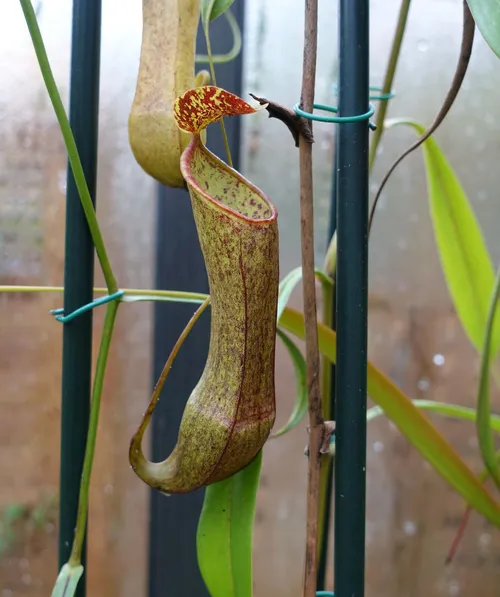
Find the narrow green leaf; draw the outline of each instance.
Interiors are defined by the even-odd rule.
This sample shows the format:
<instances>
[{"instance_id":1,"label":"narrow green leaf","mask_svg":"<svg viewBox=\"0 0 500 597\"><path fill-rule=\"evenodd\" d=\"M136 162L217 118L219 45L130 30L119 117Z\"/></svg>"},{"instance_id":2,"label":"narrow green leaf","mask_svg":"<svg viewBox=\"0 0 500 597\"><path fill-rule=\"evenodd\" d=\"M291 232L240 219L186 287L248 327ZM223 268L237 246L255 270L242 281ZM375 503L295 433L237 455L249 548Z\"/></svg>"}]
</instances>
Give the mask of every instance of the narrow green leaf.
<instances>
[{"instance_id":1,"label":"narrow green leaf","mask_svg":"<svg viewBox=\"0 0 500 597\"><path fill-rule=\"evenodd\" d=\"M85 568L81 565L73 566L68 563L66 563L61 569L52 592L52 597L73 597L76 591L77 586Z\"/></svg>"},{"instance_id":2,"label":"narrow green leaf","mask_svg":"<svg viewBox=\"0 0 500 597\"><path fill-rule=\"evenodd\" d=\"M479 382L477 408L477 431L480 449L485 466L498 488L500 489L500 477L493 439L490 400L490 387L489 383L490 375L490 366L492 358L491 351L491 339L500 292L500 267L496 278L494 290L491 296L486 328L483 351L482 350Z\"/></svg>"},{"instance_id":3,"label":"narrow green leaf","mask_svg":"<svg viewBox=\"0 0 500 597\"><path fill-rule=\"evenodd\" d=\"M497 0L467 0L468 4L477 26L486 42L495 54L500 58L500 2Z\"/></svg>"},{"instance_id":4,"label":"narrow green leaf","mask_svg":"<svg viewBox=\"0 0 500 597\"><path fill-rule=\"evenodd\" d=\"M281 436L299 424L308 411L307 375L306 362L301 352L294 342L281 330L278 327L277 334L281 339L287 349L292 360L295 372L297 384L297 393L293 410L286 424L278 431L271 436L274 438Z\"/></svg>"},{"instance_id":5,"label":"narrow green leaf","mask_svg":"<svg viewBox=\"0 0 500 597\"><path fill-rule=\"evenodd\" d=\"M413 399L412 402L417 408L430 411L446 417L474 422L477 420L477 411L473 408L452 404L429 400ZM367 421L370 421L384 413L380 406L375 406L367 410ZM493 430L500 432L500 415L491 415L491 425Z\"/></svg>"},{"instance_id":6,"label":"narrow green leaf","mask_svg":"<svg viewBox=\"0 0 500 597\"><path fill-rule=\"evenodd\" d=\"M481 353L483 343L491 293L493 289L495 276L493 265L480 228L470 204L458 178L434 139L430 138L422 144L426 170L430 209L436 242L445 279L458 316L467 335L476 349ZM500 347L500 317L496 317L491 344L491 354L495 355ZM388 122L386 126L407 125L413 127L419 135L423 135L425 128L412 120L394 120Z\"/></svg>"},{"instance_id":7,"label":"narrow green leaf","mask_svg":"<svg viewBox=\"0 0 500 597\"><path fill-rule=\"evenodd\" d=\"M302 268L299 266L288 273L281 281L279 285L279 294L277 314L277 319L279 320L288 302L293 291L301 279L302 277ZM332 286L333 282L331 278L325 274L321 269L315 269L316 278L324 285Z\"/></svg>"},{"instance_id":8,"label":"narrow green leaf","mask_svg":"<svg viewBox=\"0 0 500 597\"><path fill-rule=\"evenodd\" d=\"M417 408L430 411L446 417L470 421L477 421L477 413L475 409L458 405L429 400L413 399L412 402ZM366 413L367 423L384 414L384 412L379 405L369 408ZM500 432L500 416L496 415L491 415L491 423L492 427L495 431ZM488 474L487 470L478 477L483 483ZM330 454L333 456L335 452L335 447L333 443L330 449ZM500 453L496 453L496 457L497 463L500 457Z\"/></svg>"},{"instance_id":9,"label":"narrow green leaf","mask_svg":"<svg viewBox=\"0 0 500 597\"><path fill-rule=\"evenodd\" d=\"M225 480L208 486L205 493L204 502L198 526L197 539L198 562L201 573L211 597L252 597L252 544L253 526L262 459L262 450L249 465L235 475Z\"/></svg>"},{"instance_id":10,"label":"narrow green leaf","mask_svg":"<svg viewBox=\"0 0 500 597\"><path fill-rule=\"evenodd\" d=\"M76 144L66 112L54 78L34 9L31 0L20 0L21 5L44 82L55 113L68 155L68 159L89 229L107 286L110 293L118 291L117 283L108 256L88 187Z\"/></svg>"},{"instance_id":11,"label":"narrow green leaf","mask_svg":"<svg viewBox=\"0 0 500 597\"><path fill-rule=\"evenodd\" d=\"M368 362L368 394L383 410L386 415L421 454L448 483L464 497L469 504L496 526L500 526L500 506L483 486L445 438L430 421L395 384L371 363ZM318 322L318 336L320 352L332 362L336 363L336 332ZM286 307L279 322L282 327L300 338L304 338L304 317L299 311Z\"/></svg>"},{"instance_id":12,"label":"narrow green leaf","mask_svg":"<svg viewBox=\"0 0 500 597\"><path fill-rule=\"evenodd\" d=\"M148 295L127 295L125 294L120 300L125 303L144 302L149 302L153 301L160 302L175 302L195 304L201 304L204 302L202 300L196 297L195 298L174 296Z\"/></svg>"},{"instance_id":13,"label":"narrow green leaf","mask_svg":"<svg viewBox=\"0 0 500 597\"><path fill-rule=\"evenodd\" d=\"M203 27L207 31L210 22L214 20L225 12L233 4L234 0L201 0L201 15Z\"/></svg>"}]
</instances>

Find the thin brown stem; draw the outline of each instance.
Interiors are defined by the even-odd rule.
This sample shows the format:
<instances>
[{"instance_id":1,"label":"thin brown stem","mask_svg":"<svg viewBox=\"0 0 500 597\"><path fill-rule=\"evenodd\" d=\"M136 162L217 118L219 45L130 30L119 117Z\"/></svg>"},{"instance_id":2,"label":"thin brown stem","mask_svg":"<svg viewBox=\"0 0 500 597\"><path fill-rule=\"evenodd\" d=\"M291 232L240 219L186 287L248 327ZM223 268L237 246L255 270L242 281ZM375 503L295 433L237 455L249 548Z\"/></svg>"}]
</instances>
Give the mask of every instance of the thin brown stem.
<instances>
[{"instance_id":1,"label":"thin brown stem","mask_svg":"<svg viewBox=\"0 0 500 597\"><path fill-rule=\"evenodd\" d=\"M320 358L318 346L314 251L312 143L301 136L299 144L300 168L300 205L304 313L309 410L309 450L308 473L306 554L305 558L304 597L315 597L318 555L317 549L318 531L318 502L321 458L320 451L323 439L323 423L319 379ZM305 0L305 9L304 48L301 106L305 112L313 112L317 49L317 0Z\"/></svg>"}]
</instances>

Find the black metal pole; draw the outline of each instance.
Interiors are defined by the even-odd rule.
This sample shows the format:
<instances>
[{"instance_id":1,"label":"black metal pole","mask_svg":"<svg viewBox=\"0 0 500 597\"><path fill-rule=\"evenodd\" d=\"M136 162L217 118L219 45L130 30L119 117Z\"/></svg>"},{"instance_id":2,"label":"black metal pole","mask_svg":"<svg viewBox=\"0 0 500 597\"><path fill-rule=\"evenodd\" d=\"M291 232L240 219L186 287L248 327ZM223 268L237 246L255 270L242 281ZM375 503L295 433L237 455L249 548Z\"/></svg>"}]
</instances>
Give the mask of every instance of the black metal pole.
<instances>
[{"instance_id":1,"label":"black metal pole","mask_svg":"<svg viewBox=\"0 0 500 597\"><path fill-rule=\"evenodd\" d=\"M337 286L336 451L335 476L335 597L364 597L365 556L366 424L367 326L367 283L368 261L367 238L368 190L368 122L363 121L338 125L338 195L337 218L338 243ZM369 0L339 0L339 115L344 116L360 115L368 112L369 58Z\"/></svg>"},{"instance_id":2,"label":"black metal pole","mask_svg":"<svg viewBox=\"0 0 500 597\"><path fill-rule=\"evenodd\" d=\"M78 503L78 496L88 428L91 384L92 336L92 310L64 325L63 338L60 489L59 535L59 568L68 561L72 546ZM95 203L97 164L101 20L101 0L74 0L73 7L71 72L70 81L70 122L79 152L90 193ZM64 311L68 313L93 300L94 258L93 244L71 170L68 164L66 207L66 226L64 280ZM86 590L85 571L76 590L76 597L84 597ZM85 547L82 562L85 566Z\"/></svg>"},{"instance_id":3,"label":"black metal pole","mask_svg":"<svg viewBox=\"0 0 500 597\"><path fill-rule=\"evenodd\" d=\"M196 531L204 494L203 489L189 494L166 497L157 491L151 491L148 596L153 597L194 595L204 597L208 594L197 565L196 544ZM156 287L208 293L208 283L188 193L182 189L170 189L160 186L158 202L156 261ZM203 371L208 351L210 327L210 312L206 311L189 336L178 356L164 388L165 399L160 400L152 421L152 460L165 459L175 444L180 420L187 399ZM155 383L174 344L194 310L194 305L155 303L154 359L153 383ZM238 95L242 94L242 70L243 58L241 53L233 62L216 65L217 85ZM213 53L225 53L232 45L230 29L222 16L211 24L211 44ZM239 167L240 159L241 118L229 118L225 123L235 169ZM226 159L223 139L219 124L210 126L207 146L222 159ZM244 20L244 1L240 0L231 8L242 31ZM207 53L204 38L200 27L197 46L198 53Z\"/></svg>"}]
</instances>

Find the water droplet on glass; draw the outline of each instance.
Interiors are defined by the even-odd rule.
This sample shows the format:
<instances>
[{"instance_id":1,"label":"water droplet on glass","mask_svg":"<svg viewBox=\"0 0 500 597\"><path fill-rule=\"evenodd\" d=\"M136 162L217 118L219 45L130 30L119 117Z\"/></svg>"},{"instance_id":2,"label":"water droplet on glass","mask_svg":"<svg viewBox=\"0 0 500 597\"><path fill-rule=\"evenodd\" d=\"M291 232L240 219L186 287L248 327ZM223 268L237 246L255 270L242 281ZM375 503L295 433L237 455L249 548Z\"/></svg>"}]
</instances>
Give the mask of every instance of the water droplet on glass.
<instances>
[{"instance_id":1,"label":"water droplet on glass","mask_svg":"<svg viewBox=\"0 0 500 597\"><path fill-rule=\"evenodd\" d=\"M450 596L455 597L459 595L460 593L460 585L458 581L454 580L449 582L449 589L448 591Z\"/></svg>"},{"instance_id":2,"label":"water droplet on glass","mask_svg":"<svg viewBox=\"0 0 500 597\"><path fill-rule=\"evenodd\" d=\"M13 594L11 590L9 589L3 589L1 595L1 597L12 597Z\"/></svg>"},{"instance_id":3,"label":"water droplet on glass","mask_svg":"<svg viewBox=\"0 0 500 597\"><path fill-rule=\"evenodd\" d=\"M407 240L401 239L397 242L397 245L398 249L402 250L406 250L408 246Z\"/></svg>"},{"instance_id":4,"label":"water droplet on glass","mask_svg":"<svg viewBox=\"0 0 500 597\"><path fill-rule=\"evenodd\" d=\"M443 366L445 362L445 357L441 354L438 353L433 356L433 363L437 366Z\"/></svg>"},{"instance_id":5,"label":"water droplet on glass","mask_svg":"<svg viewBox=\"0 0 500 597\"><path fill-rule=\"evenodd\" d=\"M490 534L486 533L484 533L479 536L479 545L484 548L484 547L488 547L491 543L492 538Z\"/></svg>"},{"instance_id":6,"label":"water droplet on glass","mask_svg":"<svg viewBox=\"0 0 500 597\"><path fill-rule=\"evenodd\" d=\"M477 197L478 201L485 201L487 198L487 192L484 190L482 190L477 193Z\"/></svg>"},{"instance_id":7,"label":"water droplet on glass","mask_svg":"<svg viewBox=\"0 0 500 597\"><path fill-rule=\"evenodd\" d=\"M114 488L112 484L106 484L104 488L104 493L108 494L109 495L113 493Z\"/></svg>"},{"instance_id":8,"label":"water droplet on glass","mask_svg":"<svg viewBox=\"0 0 500 597\"><path fill-rule=\"evenodd\" d=\"M476 127L470 124L465 127L465 133L467 137L474 137L476 133Z\"/></svg>"},{"instance_id":9,"label":"water droplet on glass","mask_svg":"<svg viewBox=\"0 0 500 597\"><path fill-rule=\"evenodd\" d=\"M426 52L428 48L429 45L427 40L423 39L422 39L417 42L417 47L420 52Z\"/></svg>"},{"instance_id":10,"label":"water droplet on glass","mask_svg":"<svg viewBox=\"0 0 500 597\"><path fill-rule=\"evenodd\" d=\"M26 573L22 575L21 580L25 585L30 585L32 581L32 577L31 576L29 573Z\"/></svg>"},{"instance_id":11,"label":"water droplet on glass","mask_svg":"<svg viewBox=\"0 0 500 597\"><path fill-rule=\"evenodd\" d=\"M428 378L421 378L417 383L417 387L420 391L425 392L429 390L430 386L430 382Z\"/></svg>"},{"instance_id":12,"label":"water droplet on glass","mask_svg":"<svg viewBox=\"0 0 500 597\"><path fill-rule=\"evenodd\" d=\"M61 193L65 193L66 191L67 182L66 173L66 169L65 169L58 171L58 187Z\"/></svg>"},{"instance_id":13,"label":"water droplet on glass","mask_svg":"<svg viewBox=\"0 0 500 597\"><path fill-rule=\"evenodd\" d=\"M418 214L414 213L412 214L411 214L409 219L411 223L415 223L419 222L420 218Z\"/></svg>"},{"instance_id":14,"label":"water droplet on glass","mask_svg":"<svg viewBox=\"0 0 500 597\"><path fill-rule=\"evenodd\" d=\"M70 542L66 541L64 543L66 547L69 547L69 543Z\"/></svg>"},{"instance_id":15,"label":"water droplet on glass","mask_svg":"<svg viewBox=\"0 0 500 597\"><path fill-rule=\"evenodd\" d=\"M45 532L48 534L50 534L54 532L55 530L55 525L52 523L47 523L45 526Z\"/></svg>"},{"instance_id":16,"label":"water droplet on glass","mask_svg":"<svg viewBox=\"0 0 500 597\"><path fill-rule=\"evenodd\" d=\"M383 443L379 441L375 441L373 444L373 448L374 452L379 453L381 453L384 449L384 445Z\"/></svg>"},{"instance_id":17,"label":"water droplet on glass","mask_svg":"<svg viewBox=\"0 0 500 597\"><path fill-rule=\"evenodd\" d=\"M403 530L406 535L411 536L415 535L417 531L417 527L415 523L412 521L408 520L404 522L403 526Z\"/></svg>"},{"instance_id":18,"label":"water droplet on glass","mask_svg":"<svg viewBox=\"0 0 500 597\"><path fill-rule=\"evenodd\" d=\"M277 516L278 520L283 521L288 519L289 515L289 509L287 503L283 502L279 504Z\"/></svg>"},{"instance_id":19,"label":"water droplet on glass","mask_svg":"<svg viewBox=\"0 0 500 597\"><path fill-rule=\"evenodd\" d=\"M484 116L484 122L491 125L495 123L495 117L490 113L486 113Z\"/></svg>"},{"instance_id":20,"label":"water droplet on glass","mask_svg":"<svg viewBox=\"0 0 500 597\"><path fill-rule=\"evenodd\" d=\"M30 564L28 559L26 558L21 558L18 563L20 568L27 569L25 568L29 568Z\"/></svg>"}]
</instances>

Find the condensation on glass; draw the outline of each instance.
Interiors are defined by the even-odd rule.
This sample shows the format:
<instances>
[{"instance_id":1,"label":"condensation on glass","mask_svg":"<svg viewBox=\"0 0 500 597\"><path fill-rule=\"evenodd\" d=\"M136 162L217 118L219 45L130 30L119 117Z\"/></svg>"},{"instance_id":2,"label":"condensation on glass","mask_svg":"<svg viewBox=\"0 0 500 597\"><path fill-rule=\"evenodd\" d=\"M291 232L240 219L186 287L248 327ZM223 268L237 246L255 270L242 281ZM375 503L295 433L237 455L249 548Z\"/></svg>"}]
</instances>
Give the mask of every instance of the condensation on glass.
<instances>
[{"instance_id":1,"label":"condensation on glass","mask_svg":"<svg viewBox=\"0 0 500 597\"><path fill-rule=\"evenodd\" d=\"M47 313L62 302L59 294L20 296L0 297L0 465L3 480L0 495L0 523L12 516L15 540L0 557L0 595L21 597L49 591L56 568L61 328ZM428 209L422 158L418 151L401 165L385 189L374 226L370 252L370 358L412 396L473 405L478 362L454 314L439 265ZM499 580L499 536L478 516L474 517L455 564L445 571L443 561L462 512L463 503L401 437L396 428L381 417L370 423L368 449L367 594L371 597L437 597L475 592L483 597L492 597ZM62 140L46 94L18 3L2 2L0 14L0 284L63 284L64 213L66 162ZM145 595L147 507L146 490L128 468L127 446L150 392L151 308L143 303L121 307L105 390L92 496L89 593L123 597ZM135 87L141 35L139 0L104 1L98 197L98 213L121 286L150 288L154 277L154 183L137 167L127 143L127 118ZM260 597L284 597L301 593L304 554L306 461L303 452L307 439L305 425L266 445L254 543L256 593ZM497 148L499 126L496 114L500 84L500 64L478 34L470 69L456 105L436 137L458 175L476 212L495 264L500 257L496 231L499 227ZM396 94L388 116L411 116L425 124L431 122L447 90L458 54L462 13L461 0L425 0L413 3L395 84ZM247 0L245 43L245 99L250 91L291 107L300 99L303 1L289 0L287 7L263 0ZM243 173L266 192L279 210L282 276L300 264L298 192L298 152L286 127L262 113L243 118ZM59 88L67 101L70 52L71 3L61 0L43 0L35 3ZM314 124L316 265L321 266L327 241L334 127ZM332 87L337 75L337 24L335 3L321 3L316 102L336 103ZM400 4L397 0L371 1L371 84L381 84ZM395 129L385 134L370 184L371 197L390 162L415 139L411 130ZM286 420L293 404L295 389L294 371L281 344L277 349L278 427ZM480 467L473 425L433 419L476 471ZM97 332L102 322L102 310L95 313ZM300 292L291 301L300 306Z\"/></svg>"}]
</instances>

